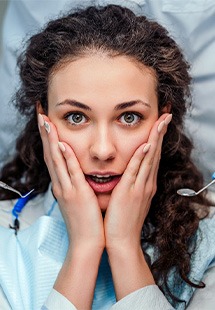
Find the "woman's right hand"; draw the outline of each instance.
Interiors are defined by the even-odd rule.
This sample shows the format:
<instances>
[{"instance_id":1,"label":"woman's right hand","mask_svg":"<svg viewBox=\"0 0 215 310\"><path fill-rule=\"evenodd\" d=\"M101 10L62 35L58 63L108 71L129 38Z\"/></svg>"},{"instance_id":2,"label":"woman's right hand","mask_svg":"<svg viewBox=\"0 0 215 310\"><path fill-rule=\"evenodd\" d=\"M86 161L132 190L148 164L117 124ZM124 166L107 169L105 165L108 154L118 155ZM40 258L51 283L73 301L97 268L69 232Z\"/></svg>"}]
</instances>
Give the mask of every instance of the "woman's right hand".
<instances>
[{"instance_id":1,"label":"woman's right hand","mask_svg":"<svg viewBox=\"0 0 215 310\"><path fill-rule=\"evenodd\" d=\"M44 158L49 171L52 183L52 189L59 205L66 224L69 238L69 246L66 258L55 282L54 288L68 299L78 309L91 309L101 256L105 246L105 241L102 215L95 194L86 181L78 161L73 151L69 145L65 143L59 143L57 131L54 125L45 115L38 115L39 126L44 150Z\"/></svg>"},{"instance_id":2,"label":"woman's right hand","mask_svg":"<svg viewBox=\"0 0 215 310\"><path fill-rule=\"evenodd\" d=\"M39 114L38 118L43 146L44 152L44 159L48 168L52 183L52 189L55 197L56 197L66 224L71 247L81 249L92 247L95 251L97 248L103 250L105 246L105 241L102 215L98 203L96 196L87 182L81 169L78 161L71 147L65 143L59 142L57 131L55 126L51 122L47 116Z\"/></svg>"}]
</instances>

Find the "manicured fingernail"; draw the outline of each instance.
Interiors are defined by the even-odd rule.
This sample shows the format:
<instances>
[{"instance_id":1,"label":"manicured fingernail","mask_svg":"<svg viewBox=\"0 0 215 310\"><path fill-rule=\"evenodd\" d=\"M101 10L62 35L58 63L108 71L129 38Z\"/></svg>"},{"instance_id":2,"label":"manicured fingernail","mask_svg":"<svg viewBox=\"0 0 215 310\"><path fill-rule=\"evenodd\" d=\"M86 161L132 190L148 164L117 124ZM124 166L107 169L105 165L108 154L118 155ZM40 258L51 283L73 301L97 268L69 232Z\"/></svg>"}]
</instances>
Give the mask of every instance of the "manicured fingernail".
<instances>
[{"instance_id":1,"label":"manicured fingernail","mask_svg":"<svg viewBox=\"0 0 215 310\"><path fill-rule=\"evenodd\" d=\"M158 133L160 133L164 127L165 125L165 121L162 121L158 126L157 131L158 129Z\"/></svg>"},{"instance_id":2,"label":"manicured fingernail","mask_svg":"<svg viewBox=\"0 0 215 310\"><path fill-rule=\"evenodd\" d=\"M63 143L62 142L58 142L58 145L61 151L64 152L65 152L66 149Z\"/></svg>"},{"instance_id":3,"label":"manicured fingernail","mask_svg":"<svg viewBox=\"0 0 215 310\"><path fill-rule=\"evenodd\" d=\"M143 149L143 153L147 153L149 150L151 146L152 145L148 143L148 144L145 145Z\"/></svg>"},{"instance_id":4,"label":"manicured fingernail","mask_svg":"<svg viewBox=\"0 0 215 310\"><path fill-rule=\"evenodd\" d=\"M50 126L48 122L46 121L44 121L44 125L45 129L49 135L50 132Z\"/></svg>"},{"instance_id":5,"label":"manicured fingernail","mask_svg":"<svg viewBox=\"0 0 215 310\"><path fill-rule=\"evenodd\" d=\"M165 118L164 123L165 121L165 125L167 125L171 122L172 118L172 114L170 114Z\"/></svg>"},{"instance_id":6,"label":"manicured fingernail","mask_svg":"<svg viewBox=\"0 0 215 310\"><path fill-rule=\"evenodd\" d=\"M39 112L38 117L38 122L40 127L43 127L44 125L44 121L43 117Z\"/></svg>"}]
</instances>

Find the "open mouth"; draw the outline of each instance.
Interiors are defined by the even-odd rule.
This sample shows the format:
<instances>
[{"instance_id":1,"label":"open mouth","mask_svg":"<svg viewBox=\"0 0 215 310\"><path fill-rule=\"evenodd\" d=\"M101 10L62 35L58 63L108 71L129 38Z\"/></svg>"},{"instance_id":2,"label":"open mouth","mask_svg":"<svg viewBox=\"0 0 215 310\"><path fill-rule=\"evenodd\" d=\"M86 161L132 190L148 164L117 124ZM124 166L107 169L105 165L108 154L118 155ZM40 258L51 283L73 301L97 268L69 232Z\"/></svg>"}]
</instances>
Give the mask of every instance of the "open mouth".
<instances>
[{"instance_id":1,"label":"open mouth","mask_svg":"<svg viewBox=\"0 0 215 310\"><path fill-rule=\"evenodd\" d=\"M121 175L85 175L85 177L87 181L93 190L97 193L103 193L112 191L116 185L117 185L121 178Z\"/></svg>"},{"instance_id":2,"label":"open mouth","mask_svg":"<svg viewBox=\"0 0 215 310\"><path fill-rule=\"evenodd\" d=\"M106 183L111 181L116 176L102 176L93 175L89 176L94 182L99 183Z\"/></svg>"}]
</instances>

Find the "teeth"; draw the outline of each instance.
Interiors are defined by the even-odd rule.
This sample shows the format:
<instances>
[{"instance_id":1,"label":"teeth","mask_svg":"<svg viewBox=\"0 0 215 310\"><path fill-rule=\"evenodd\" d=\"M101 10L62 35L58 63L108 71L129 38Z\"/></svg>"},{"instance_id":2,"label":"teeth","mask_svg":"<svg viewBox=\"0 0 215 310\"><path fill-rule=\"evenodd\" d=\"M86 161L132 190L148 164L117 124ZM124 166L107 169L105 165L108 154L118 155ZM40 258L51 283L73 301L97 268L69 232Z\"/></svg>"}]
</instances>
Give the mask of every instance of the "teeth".
<instances>
[{"instance_id":1,"label":"teeth","mask_svg":"<svg viewBox=\"0 0 215 310\"><path fill-rule=\"evenodd\" d=\"M107 175L109 176L105 175L91 175L92 180L97 183L106 183L112 180L113 178L113 176Z\"/></svg>"},{"instance_id":2,"label":"teeth","mask_svg":"<svg viewBox=\"0 0 215 310\"><path fill-rule=\"evenodd\" d=\"M91 175L94 177L103 178L107 178L112 176L110 175Z\"/></svg>"}]
</instances>

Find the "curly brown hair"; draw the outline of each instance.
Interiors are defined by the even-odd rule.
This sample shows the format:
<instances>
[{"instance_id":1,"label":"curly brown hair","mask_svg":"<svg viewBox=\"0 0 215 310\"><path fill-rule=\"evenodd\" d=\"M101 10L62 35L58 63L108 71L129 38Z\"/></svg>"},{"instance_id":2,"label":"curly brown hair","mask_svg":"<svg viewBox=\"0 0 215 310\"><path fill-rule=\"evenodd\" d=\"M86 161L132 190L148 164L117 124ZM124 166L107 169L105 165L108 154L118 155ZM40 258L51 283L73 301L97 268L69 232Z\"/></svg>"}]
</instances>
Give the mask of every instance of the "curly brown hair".
<instances>
[{"instance_id":1,"label":"curly brown hair","mask_svg":"<svg viewBox=\"0 0 215 310\"><path fill-rule=\"evenodd\" d=\"M48 113L48 105L47 94L50 75L60 66L68 61L77 59L96 51L107 54L110 58L123 55L154 70L157 78L157 92L160 115L166 104L170 106L173 117L163 141L162 152L157 182L157 191L153 199L147 219L143 227L141 241L144 252L152 244L159 254L156 260L149 263L156 282L165 293L172 303L180 301L178 297L170 291L168 284L168 278L170 271L175 270L178 275L178 282L183 281L193 287L203 287L202 283L195 284L195 279L189 279L191 256L195 248L195 235L200 221L207 213L207 208L203 207L205 211L197 214L193 206L194 203L207 206L208 202L203 194L191 199L178 196L176 192L179 187L192 187L194 183L197 189L203 185L203 178L191 159L192 143L185 134L183 120L186 112L191 103L189 67L180 49L175 42L169 35L166 29L154 21L150 21L144 16L137 16L128 9L114 5L109 5L105 7L90 7L78 10L48 23L46 27L39 33L30 38L24 51L19 58L18 62L20 70L21 86L16 95L15 104L21 114L26 116L26 127L18 139L16 147L16 154L13 160L5 165L1 173L1 180L23 192L35 188L35 194L44 193L47 189L50 182L50 177L43 156L43 149L37 123L36 103L40 102L45 112ZM0 190L0 199L11 199L16 197L14 193Z\"/></svg>"}]
</instances>

